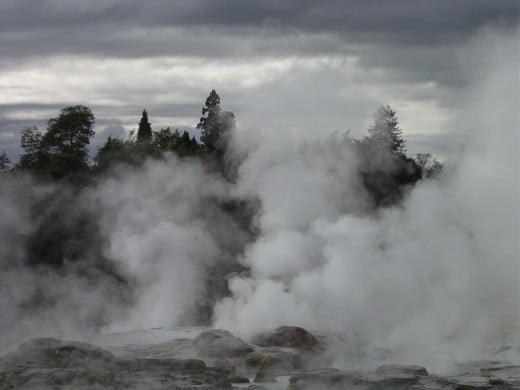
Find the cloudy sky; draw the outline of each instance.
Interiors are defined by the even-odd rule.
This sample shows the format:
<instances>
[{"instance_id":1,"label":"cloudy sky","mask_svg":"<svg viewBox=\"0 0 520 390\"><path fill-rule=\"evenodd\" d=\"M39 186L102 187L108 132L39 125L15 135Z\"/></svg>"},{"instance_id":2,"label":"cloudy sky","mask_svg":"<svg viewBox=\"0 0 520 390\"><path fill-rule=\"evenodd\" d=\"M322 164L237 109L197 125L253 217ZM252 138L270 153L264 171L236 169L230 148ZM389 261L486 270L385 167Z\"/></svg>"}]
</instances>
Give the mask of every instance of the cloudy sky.
<instances>
[{"instance_id":1,"label":"cloudy sky","mask_svg":"<svg viewBox=\"0 0 520 390\"><path fill-rule=\"evenodd\" d=\"M410 153L431 151L442 157L453 153L452 139L457 130L457 114L464 96L479 74L481 58L494 52L474 48L494 45L487 37L491 31L507 35L519 27L520 2L516 0L367 0L363 1L345 0L149 0L0 0L0 153L4 150L13 161L18 160L20 128L34 123L44 130L47 119L56 116L62 107L79 104L91 107L96 116L96 136L93 149L109 135L117 136L136 128L143 108L147 108L154 131L164 127L193 128L199 120L201 108L210 90L214 87L221 97L222 107L235 113L239 128L245 131L258 129L322 135L349 130L357 137L365 132L378 105L385 103L397 110ZM507 60L520 62L518 51Z\"/></svg>"}]
</instances>

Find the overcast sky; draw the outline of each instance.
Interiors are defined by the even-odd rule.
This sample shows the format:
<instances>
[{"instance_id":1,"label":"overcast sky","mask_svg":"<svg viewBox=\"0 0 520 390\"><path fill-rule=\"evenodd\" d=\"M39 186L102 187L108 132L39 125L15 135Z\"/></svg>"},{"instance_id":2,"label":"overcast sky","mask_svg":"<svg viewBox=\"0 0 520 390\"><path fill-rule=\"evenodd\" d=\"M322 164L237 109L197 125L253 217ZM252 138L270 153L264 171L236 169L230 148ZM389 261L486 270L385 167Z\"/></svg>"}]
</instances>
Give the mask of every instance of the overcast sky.
<instances>
[{"instance_id":1,"label":"overcast sky","mask_svg":"<svg viewBox=\"0 0 520 390\"><path fill-rule=\"evenodd\" d=\"M479 60L473 47L491 30L506 34L518 28L520 4L519 0L367 0L363 1L345 0L148 0L0 0L0 148L15 162L19 154L19 132L22 127L35 124L44 131L47 119L58 115L60 107L81 104L91 107L96 117L96 137L93 149L109 135L117 136L136 128L142 109L147 108L154 131L164 127L193 128L199 120L201 108L210 90L214 87L220 95L223 109L233 111L241 130L264 129L325 135L350 129L355 136L362 136L379 104L390 104L398 113L410 153L429 151L449 157L460 101L478 73L474 71ZM512 53L511 60L520 62L518 53Z\"/></svg>"}]
</instances>

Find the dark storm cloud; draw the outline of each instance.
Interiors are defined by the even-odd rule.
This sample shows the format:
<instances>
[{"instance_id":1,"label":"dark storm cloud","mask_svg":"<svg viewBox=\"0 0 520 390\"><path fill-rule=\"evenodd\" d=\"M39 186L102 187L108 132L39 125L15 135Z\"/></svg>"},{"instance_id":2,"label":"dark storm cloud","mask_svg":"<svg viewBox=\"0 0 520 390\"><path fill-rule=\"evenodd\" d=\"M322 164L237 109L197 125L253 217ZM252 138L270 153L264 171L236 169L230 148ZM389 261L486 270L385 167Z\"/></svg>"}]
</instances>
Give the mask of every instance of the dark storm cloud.
<instances>
[{"instance_id":1,"label":"dark storm cloud","mask_svg":"<svg viewBox=\"0 0 520 390\"><path fill-rule=\"evenodd\" d=\"M307 10L296 18L295 24L309 30L320 31L332 31L355 35L360 38L372 41L379 40L397 43L402 42L431 43L442 41L450 41L465 37L475 29L485 23L493 21L499 21L504 23L517 22L519 15L519 3L514 0L499 0L495 1L481 0L439 0L435 1L425 0L413 0L391 1L370 0L365 2L333 0L322 3L308 1L309 6Z\"/></svg>"},{"instance_id":2,"label":"dark storm cloud","mask_svg":"<svg viewBox=\"0 0 520 390\"><path fill-rule=\"evenodd\" d=\"M513 24L519 22L520 4L517 0L441 0L363 1L276 1L210 0L171 1L159 0L144 2L135 0L97 1L78 3L60 0L11 0L0 3L0 19L1 43L4 53L11 56L60 53L94 53L137 57L166 54L207 56L239 54L226 39L237 37L259 41L259 49L263 49L258 35L261 31L280 34L331 34L347 42L383 42L395 44L423 44L450 43L466 37L485 23ZM307 45L296 47L289 45L285 47L286 52L297 51L301 54L320 51L320 43L310 40ZM201 40L200 36L216 31L212 39ZM181 28L173 33L167 28ZM270 44L269 51L277 51Z\"/></svg>"},{"instance_id":3,"label":"dark storm cloud","mask_svg":"<svg viewBox=\"0 0 520 390\"><path fill-rule=\"evenodd\" d=\"M231 0L195 0L185 1L155 0L144 2L139 0L91 1L85 4L75 5L71 1L11 0L3 3L0 24L3 30L25 30L65 26L108 24L123 24L147 27L170 25L207 26L259 26L267 20L278 20L282 26L304 30L324 32L334 31L393 34L413 34L414 39L429 39L434 32L442 32L453 36L465 33L483 23L493 20L518 21L520 6L516 0L409 0L393 1L369 0L362 3L356 0L333 0L319 1L309 0L265 1Z\"/></svg>"}]
</instances>

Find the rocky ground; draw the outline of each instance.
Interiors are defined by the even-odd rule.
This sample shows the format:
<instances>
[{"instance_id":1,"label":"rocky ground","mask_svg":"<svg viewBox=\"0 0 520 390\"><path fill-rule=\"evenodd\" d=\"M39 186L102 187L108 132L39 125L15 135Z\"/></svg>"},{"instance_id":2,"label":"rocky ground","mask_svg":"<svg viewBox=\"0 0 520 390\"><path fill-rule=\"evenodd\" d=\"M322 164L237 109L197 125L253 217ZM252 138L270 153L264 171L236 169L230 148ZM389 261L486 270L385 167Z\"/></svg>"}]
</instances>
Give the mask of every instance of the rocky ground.
<instances>
[{"instance_id":1,"label":"rocky ground","mask_svg":"<svg viewBox=\"0 0 520 390\"><path fill-rule=\"evenodd\" d=\"M456 375L443 377L429 373L426 367L398 364L384 364L371 371L352 370L348 371L331 368L333 361L326 341L298 327L282 327L254 336L250 344L225 330L188 328L172 331L161 329L114 334L92 339L91 343L81 342L67 342L49 338L40 338L27 341L0 358L0 389L215 389L318 390L323 389L390 390L411 389L415 390L456 389L520 389L520 364L508 361L492 361L470 362L460 367Z\"/></svg>"}]
</instances>

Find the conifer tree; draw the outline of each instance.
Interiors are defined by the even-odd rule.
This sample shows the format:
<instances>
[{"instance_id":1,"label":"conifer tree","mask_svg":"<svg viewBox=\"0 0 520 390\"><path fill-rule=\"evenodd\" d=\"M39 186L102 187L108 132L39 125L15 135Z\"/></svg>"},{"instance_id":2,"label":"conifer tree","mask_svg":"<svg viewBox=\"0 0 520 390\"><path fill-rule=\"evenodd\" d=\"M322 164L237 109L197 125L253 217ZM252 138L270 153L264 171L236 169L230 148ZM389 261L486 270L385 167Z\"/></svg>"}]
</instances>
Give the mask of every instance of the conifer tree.
<instances>
[{"instance_id":1,"label":"conifer tree","mask_svg":"<svg viewBox=\"0 0 520 390\"><path fill-rule=\"evenodd\" d=\"M152 132L151 125L148 120L148 115L146 110L143 110L142 117L139 123L139 125L137 135L137 142L142 143L150 143L152 139Z\"/></svg>"},{"instance_id":2,"label":"conifer tree","mask_svg":"<svg viewBox=\"0 0 520 390\"><path fill-rule=\"evenodd\" d=\"M399 123L397 117L396 111L392 109L389 105L381 105L376 112L374 116L374 123L368 130L372 142L389 149L396 155L404 155L406 151L405 145L405 141L402 136L402 131L398 125Z\"/></svg>"},{"instance_id":3,"label":"conifer tree","mask_svg":"<svg viewBox=\"0 0 520 390\"><path fill-rule=\"evenodd\" d=\"M205 105L202 109L202 115L208 115L205 117L201 117L199 122L196 127L201 130L201 140L205 147L210 151L216 151L222 153L224 153L227 147L228 132L234 127L234 115L232 112L222 111L220 107L220 98L214 89L212 89L207 99Z\"/></svg>"}]
</instances>

